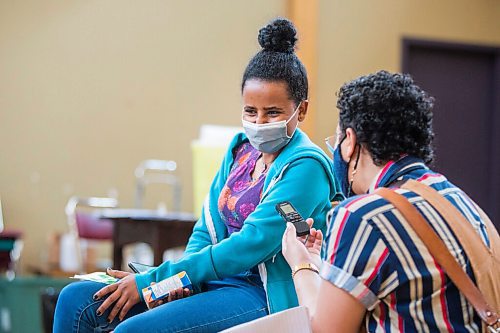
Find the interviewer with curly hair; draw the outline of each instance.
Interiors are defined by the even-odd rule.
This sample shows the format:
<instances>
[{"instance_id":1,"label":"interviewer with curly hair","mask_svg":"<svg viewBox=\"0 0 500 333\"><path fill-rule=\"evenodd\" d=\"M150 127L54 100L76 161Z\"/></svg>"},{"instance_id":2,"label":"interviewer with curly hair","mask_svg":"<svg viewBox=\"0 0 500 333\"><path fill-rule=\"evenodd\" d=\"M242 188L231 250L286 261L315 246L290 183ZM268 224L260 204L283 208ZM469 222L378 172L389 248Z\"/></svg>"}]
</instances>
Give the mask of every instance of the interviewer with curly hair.
<instances>
[{"instance_id":1,"label":"interviewer with curly hair","mask_svg":"<svg viewBox=\"0 0 500 333\"><path fill-rule=\"evenodd\" d=\"M291 267L300 304L307 306L312 316L312 324L314 332L359 332L361 326L369 332L476 332L481 329L481 322L471 306L435 260L407 222L393 205L374 192L378 187L391 187L410 201L436 231L468 275L473 278L471 265L459 242L446 221L423 198L412 192L399 188L403 181L412 179L432 187L458 208L486 244L488 240L478 208L461 190L449 182L444 176L433 171L426 165L433 160L432 98L416 85L409 75L380 72L360 77L342 86L338 97L339 123L335 136L326 140L333 154L335 174L347 199L335 208L323 242L323 232L312 228L305 244L296 238L293 225L289 224L283 236L283 253ZM322 259L320 253L324 241L326 246Z\"/></svg>"}]
</instances>

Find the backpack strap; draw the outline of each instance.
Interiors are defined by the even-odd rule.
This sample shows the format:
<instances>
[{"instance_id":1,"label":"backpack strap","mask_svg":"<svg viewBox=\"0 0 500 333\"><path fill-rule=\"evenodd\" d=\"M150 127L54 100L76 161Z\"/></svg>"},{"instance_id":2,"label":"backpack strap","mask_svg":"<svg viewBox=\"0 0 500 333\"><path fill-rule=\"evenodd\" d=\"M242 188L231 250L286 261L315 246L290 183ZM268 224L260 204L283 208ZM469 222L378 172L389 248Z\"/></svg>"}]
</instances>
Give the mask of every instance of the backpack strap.
<instances>
[{"instance_id":1,"label":"backpack strap","mask_svg":"<svg viewBox=\"0 0 500 333\"><path fill-rule=\"evenodd\" d=\"M480 317L490 328L495 327L500 324L500 318L496 312L489 306L481 292L463 270L449 251L447 247L420 213L404 196L392 190L385 188L378 188L374 193L379 195L394 205L396 209L400 211L403 216L423 242L431 254L439 264L445 271L448 276L471 304L473 306Z\"/></svg>"},{"instance_id":2,"label":"backpack strap","mask_svg":"<svg viewBox=\"0 0 500 333\"><path fill-rule=\"evenodd\" d=\"M410 190L418 194L434 207L447 223L457 238L460 244L467 255L475 274L481 274L481 272L491 271L492 267L484 267L491 265L496 267L500 267L500 262L497 251L500 249L499 238L497 231L485 213L478 206L474 204L478 211L489 239L489 247L483 242L473 226L455 206L438 192L431 187L411 179L402 188ZM500 286L497 274L500 270L493 270L492 274L493 280L489 277L485 279L483 274L480 276L476 275L476 283L480 286L482 293L485 297L487 303L497 311L499 310L498 295L500 295Z\"/></svg>"},{"instance_id":3,"label":"backpack strap","mask_svg":"<svg viewBox=\"0 0 500 333\"><path fill-rule=\"evenodd\" d=\"M485 212L476 204L471 200L473 202L475 207L479 213L480 217L484 224L490 245L489 251L490 251L492 255L496 258L500 258L500 253L497 252L500 248L500 237L498 232L495 226ZM500 261L498 264L500 265Z\"/></svg>"},{"instance_id":4,"label":"backpack strap","mask_svg":"<svg viewBox=\"0 0 500 333\"><path fill-rule=\"evenodd\" d=\"M453 205L450 201L444 199L442 195L431 187L414 180L410 180L400 187L414 192L423 198L436 209L439 213L448 223L450 227L456 235L470 260L479 262L485 256L491 256L492 252L480 238L471 224ZM488 237L491 241L495 241L495 237L493 237L493 231L495 228L482 210L476 205L475 205L485 226ZM490 227L488 223L492 225Z\"/></svg>"}]
</instances>

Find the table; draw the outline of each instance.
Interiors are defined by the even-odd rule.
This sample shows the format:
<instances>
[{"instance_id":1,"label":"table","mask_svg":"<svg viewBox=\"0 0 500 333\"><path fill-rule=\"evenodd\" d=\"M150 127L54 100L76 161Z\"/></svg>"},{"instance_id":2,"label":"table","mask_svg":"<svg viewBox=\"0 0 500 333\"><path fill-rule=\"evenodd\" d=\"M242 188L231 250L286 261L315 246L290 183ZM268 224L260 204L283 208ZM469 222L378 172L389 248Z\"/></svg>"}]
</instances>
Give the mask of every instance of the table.
<instances>
[{"instance_id":1,"label":"table","mask_svg":"<svg viewBox=\"0 0 500 333\"><path fill-rule=\"evenodd\" d=\"M113 237L113 267L120 270L123 259L123 248L125 245L137 242L143 242L149 244L153 250L154 260L154 265L158 267L162 262L163 253L166 249L186 245L191 234L194 225L197 220L193 214L179 212L165 213L156 210L140 209L106 209L101 212L101 218L113 221L114 226Z\"/></svg>"},{"instance_id":2,"label":"table","mask_svg":"<svg viewBox=\"0 0 500 333\"><path fill-rule=\"evenodd\" d=\"M51 332L53 320L55 300L60 290L66 285L77 280L62 278L55 278L44 276L18 276L10 280L0 276L0 333ZM53 302L44 302L49 295L53 295Z\"/></svg>"}]
</instances>

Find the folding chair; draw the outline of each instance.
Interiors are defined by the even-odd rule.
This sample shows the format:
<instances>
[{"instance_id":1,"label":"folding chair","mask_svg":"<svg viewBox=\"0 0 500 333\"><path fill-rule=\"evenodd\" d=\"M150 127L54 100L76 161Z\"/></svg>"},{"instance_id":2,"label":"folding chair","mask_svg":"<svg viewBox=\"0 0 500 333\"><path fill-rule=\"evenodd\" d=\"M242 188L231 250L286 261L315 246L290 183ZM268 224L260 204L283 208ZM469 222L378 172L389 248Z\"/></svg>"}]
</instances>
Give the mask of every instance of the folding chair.
<instances>
[{"instance_id":1,"label":"folding chair","mask_svg":"<svg viewBox=\"0 0 500 333\"><path fill-rule=\"evenodd\" d=\"M70 198L65 208L69 228L71 233L74 237L75 241L77 259L79 268L84 272L95 270L97 267L89 260L96 242L103 241L112 241L113 237L113 222L105 219L100 219L99 209L106 208L116 208L118 204L117 200L113 198L91 197L83 198L74 196Z\"/></svg>"},{"instance_id":2,"label":"folding chair","mask_svg":"<svg viewBox=\"0 0 500 333\"><path fill-rule=\"evenodd\" d=\"M135 208L144 208L144 200L147 186L153 184L162 184L171 187L171 204L163 206L159 204L157 209L164 209L164 213L168 211L181 212L181 184L179 179L175 174L177 167L177 162L170 160L166 160L148 159L141 162L137 167L134 172L136 179ZM132 252L132 259L147 262L145 259L151 257L151 249L144 243L134 245ZM164 258L168 260L174 260L180 257L184 251L184 247L166 250Z\"/></svg>"},{"instance_id":3,"label":"folding chair","mask_svg":"<svg viewBox=\"0 0 500 333\"><path fill-rule=\"evenodd\" d=\"M179 178L173 173L177 170L177 165L175 161L167 160L148 159L141 162L135 170L136 183L135 204L135 208L143 208L145 192L147 185L154 184L164 184L170 186L172 189L172 204L170 209L177 212L181 211L181 184Z\"/></svg>"},{"instance_id":4,"label":"folding chair","mask_svg":"<svg viewBox=\"0 0 500 333\"><path fill-rule=\"evenodd\" d=\"M15 278L16 264L20 257L21 252L23 247L22 236L22 232L16 230L8 229L4 229L3 217L1 201L0 199L0 272L5 272L8 278Z\"/></svg>"}]
</instances>

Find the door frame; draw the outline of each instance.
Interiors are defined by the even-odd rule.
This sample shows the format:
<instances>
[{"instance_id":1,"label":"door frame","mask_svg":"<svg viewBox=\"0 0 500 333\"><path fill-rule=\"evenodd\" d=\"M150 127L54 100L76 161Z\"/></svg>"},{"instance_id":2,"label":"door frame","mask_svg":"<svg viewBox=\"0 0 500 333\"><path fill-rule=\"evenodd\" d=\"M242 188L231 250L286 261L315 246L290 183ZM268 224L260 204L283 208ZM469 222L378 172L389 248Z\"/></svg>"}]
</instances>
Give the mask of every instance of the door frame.
<instances>
[{"instance_id":1,"label":"door frame","mask_svg":"<svg viewBox=\"0 0 500 333\"><path fill-rule=\"evenodd\" d=\"M488 204L491 218L494 222L498 229L500 229L500 46L462 43L428 39L423 39L411 37L402 37L401 60L401 70L405 73L409 72L410 58L411 49L416 47L419 48L426 48L436 50L478 53L494 56L493 82L491 87L493 99L491 102L492 110L492 115L490 132L491 134L490 143L490 168L491 172L490 177L489 200Z\"/></svg>"}]
</instances>

